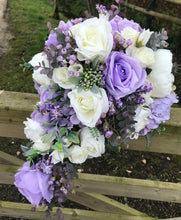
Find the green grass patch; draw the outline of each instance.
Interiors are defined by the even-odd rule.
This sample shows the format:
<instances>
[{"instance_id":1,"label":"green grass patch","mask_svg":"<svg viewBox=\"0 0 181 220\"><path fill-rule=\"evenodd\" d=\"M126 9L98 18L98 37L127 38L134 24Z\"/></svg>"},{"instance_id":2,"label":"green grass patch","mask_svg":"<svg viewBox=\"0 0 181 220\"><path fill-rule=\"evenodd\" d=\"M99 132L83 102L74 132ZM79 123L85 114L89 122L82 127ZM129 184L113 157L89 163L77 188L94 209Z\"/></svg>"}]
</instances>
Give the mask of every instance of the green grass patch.
<instances>
[{"instance_id":1,"label":"green grass patch","mask_svg":"<svg viewBox=\"0 0 181 220\"><path fill-rule=\"evenodd\" d=\"M22 68L20 66L21 63L23 63L22 58L24 57L25 61L31 60L32 56L39 52L43 51L44 45L44 41L46 40L49 33L48 29L46 25L49 20L54 28L58 25L59 21L52 18L53 10L53 5L51 5L49 1L45 0L37 0L39 1L31 0L17 0L15 1L9 1L10 14L9 15L9 30L14 36L10 43L12 49L7 55L0 58L0 74L1 78L0 85L0 89L12 91L27 92L35 92L32 77L32 72L30 71L23 72ZM60 15L62 20L63 16Z\"/></svg>"}]
</instances>

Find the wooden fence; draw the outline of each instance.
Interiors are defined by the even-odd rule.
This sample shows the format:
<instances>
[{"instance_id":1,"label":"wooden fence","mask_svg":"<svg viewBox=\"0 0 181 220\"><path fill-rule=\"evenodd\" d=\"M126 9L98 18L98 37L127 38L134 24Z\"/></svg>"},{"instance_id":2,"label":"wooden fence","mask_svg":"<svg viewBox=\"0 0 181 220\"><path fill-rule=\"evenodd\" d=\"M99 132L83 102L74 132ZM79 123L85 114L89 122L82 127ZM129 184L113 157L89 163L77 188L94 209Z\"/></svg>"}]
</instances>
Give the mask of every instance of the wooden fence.
<instances>
[{"instance_id":1,"label":"wooden fence","mask_svg":"<svg viewBox=\"0 0 181 220\"><path fill-rule=\"evenodd\" d=\"M67 220L121 220L148 220L155 219L141 212L120 203L104 195L110 195L123 196L127 197L153 200L170 202L181 203L181 183L175 183L128 178L80 173L79 178L73 181L75 192L75 194L69 194L67 198L95 211L65 208L63 210L64 219ZM25 138L23 131L23 126L22 122L30 115L33 109L34 105L38 100L38 96L34 94L12 92L0 91L0 136L3 137ZM144 138L134 142L129 149L132 150L143 150L152 152L169 153L179 155L181 155L181 109L173 108L171 111L171 120L166 123L166 132L161 135L155 136L149 149L145 149L145 142ZM32 205L28 204L16 203L14 202L0 201L0 216L7 216L34 219L45 219L44 208L38 208L36 212L31 212ZM0 184L13 184L14 180L14 174L17 170L25 162L17 158L4 152L0 152ZM181 216L177 218L171 218L168 220L181 220ZM51 219L57 219L53 215ZM52 212L56 212L55 208Z\"/></svg>"},{"instance_id":2,"label":"wooden fence","mask_svg":"<svg viewBox=\"0 0 181 220\"><path fill-rule=\"evenodd\" d=\"M130 3L128 2L130 1L126 0L121 4L124 5L126 7L130 8L143 13L147 15L153 16L158 18L161 19L171 22L181 25L181 20L180 18L169 15L164 14L159 12L157 12L154 10L149 10L145 8L140 7ZM181 5L181 0L165 0L165 1L175 4L174 7L178 7L175 5Z\"/></svg>"}]
</instances>

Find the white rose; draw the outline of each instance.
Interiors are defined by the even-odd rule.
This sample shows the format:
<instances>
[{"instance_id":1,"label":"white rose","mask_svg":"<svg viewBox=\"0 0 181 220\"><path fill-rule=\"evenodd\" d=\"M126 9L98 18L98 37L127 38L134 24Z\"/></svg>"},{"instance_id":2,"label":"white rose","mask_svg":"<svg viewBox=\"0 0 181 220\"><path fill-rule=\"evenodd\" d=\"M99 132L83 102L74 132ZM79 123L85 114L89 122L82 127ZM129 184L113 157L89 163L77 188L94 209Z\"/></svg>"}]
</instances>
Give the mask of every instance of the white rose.
<instances>
[{"instance_id":1,"label":"white rose","mask_svg":"<svg viewBox=\"0 0 181 220\"><path fill-rule=\"evenodd\" d=\"M113 44L113 40L112 29L110 23L105 19L99 18L101 19L95 18L90 18L81 23L75 25L70 28L70 32L71 32L76 42L78 48L74 49L76 50L78 54L78 58L80 61L84 60L88 60L92 61L96 56L100 56L100 61L104 63L105 60L109 55L112 49Z\"/></svg>"},{"instance_id":2,"label":"white rose","mask_svg":"<svg viewBox=\"0 0 181 220\"><path fill-rule=\"evenodd\" d=\"M123 39L125 40L125 42L123 46L126 47L127 47L127 43L126 45L127 40L131 40L132 42L131 46L132 45L136 45L135 44L138 38L139 34L139 32L131 27L127 27L123 29L120 34Z\"/></svg>"},{"instance_id":3,"label":"white rose","mask_svg":"<svg viewBox=\"0 0 181 220\"><path fill-rule=\"evenodd\" d=\"M68 93L68 96L70 100L71 105L75 111L78 119L85 125L89 127L95 127L96 124L102 113L107 113L107 112L109 109L108 99L106 93L104 89L100 88L98 93L94 93L89 90L88 91L84 91L78 92L77 89L75 89Z\"/></svg>"},{"instance_id":4,"label":"white rose","mask_svg":"<svg viewBox=\"0 0 181 220\"><path fill-rule=\"evenodd\" d=\"M131 134L130 138L133 139L137 139L139 136L139 132L143 129L144 129L146 125L150 123L149 118L148 120L148 116L151 114L151 110L148 108L141 106L140 106L136 109L135 113L137 114L134 116L134 120L137 122L134 124L135 132L132 134Z\"/></svg>"},{"instance_id":5,"label":"white rose","mask_svg":"<svg viewBox=\"0 0 181 220\"><path fill-rule=\"evenodd\" d=\"M43 68L41 67L36 70L34 70L32 76L35 81L39 84L41 85L48 86L51 84L51 80L50 79L47 75L43 74L41 74L41 70L43 70ZM34 67L37 66L39 66L39 62L42 66L42 62L44 62L45 66L49 68L50 66L47 56L44 52L40 52L42 53L39 53L34 56L33 57L31 61L28 62Z\"/></svg>"},{"instance_id":6,"label":"white rose","mask_svg":"<svg viewBox=\"0 0 181 220\"><path fill-rule=\"evenodd\" d=\"M145 46L150 38L150 36L151 36L153 32L148 29L146 30L144 29L143 31L139 36L136 43L141 46Z\"/></svg>"},{"instance_id":7,"label":"white rose","mask_svg":"<svg viewBox=\"0 0 181 220\"><path fill-rule=\"evenodd\" d=\"M154 89L152 91L152 96L155 97L163 97L170 94L172 91L172 86L174 81L174 77L172 73L171 74L172 68L172 52L171 54L170 50L164 49L158 49L155 53L155 63L151 66L152 72L148 75L148 79L149 81L152 85Z\"/></svg>"},{"instance_id":8,"label":"white rose","mask_svg":"<svg viewBox=\"0 0 181 220\"><path fill-rule=\"evenodd\" d=\"M78 145L73 145L73 146L69 148L69 153L70 153L69 157L68 157L71 162L73 163L80 164L86 161L86 160L88 156L86 152Z\"/></svg>"},{"instance_id":9,"label":"white rose","mask_svg":"<svg viewBox=\"0 0 181 220\"><path fill-rule=\"evenodd\" d=\"M35 141L41 137L39 136L41 136L45 133L43 128L42 128L41 124L29 118L27 118L27 121L22 122L24 123L26 127L24 128L24 132L28 140L29 139L33 141Z\"/></svg>"},{"instance_id":10,"label":"white rose","mask_svg":"<svg viewBox=\"0 0 181 220\"><path fill-rule=\"evenodd\" d=\"M126 49L126 53L130 56L135 58L139 61L141 66L144 68L148 67L154 63L155 62L155 58L153 50L145 46L143 47L137 48L133 46L131 46Z\"/></svg>"},{"instance_id":11,"label":"white rose","mask_svg":"<svg viewBox=\"0 0 181 220\"><path fill-rule=\"evenodd\" d=\"M87 153L89 158L96 157L98 157L105 153L105 140L104 135L101 135L98 131L98 137L97 141L96 138L92 136L91 131L90 133L90 128L86 127L84 128L82 128L80 132L80 136L81 148Z\"/></svg>"},{"instance_id":12,"label":"white rose","mask_svg":"<svg viewBox=\"0 0 181 220\"><path fill-rule=\"evenodd\" d=\"M57 68L53 69L53 74L52 78L55 83L56 83L61 87L65 89L71 89L75 87L75 85L69 81L68 70L68 68L66 67L59 67L61 68Z\"/></svg>"},{"instance_id":13,"label":"white rose","mask_svg":"<svg viewBox=\"0 0 181 220\"><path fill-rule=\"evenodd\" d=\"M44 143L44 141L43 143L40 137L39 139L37 139L34 143L32 147L34 148L32 149L38 150L43 152L49 150L51 148L52 144L53 143L48 142Z\"/></svg>"}]
</instances>

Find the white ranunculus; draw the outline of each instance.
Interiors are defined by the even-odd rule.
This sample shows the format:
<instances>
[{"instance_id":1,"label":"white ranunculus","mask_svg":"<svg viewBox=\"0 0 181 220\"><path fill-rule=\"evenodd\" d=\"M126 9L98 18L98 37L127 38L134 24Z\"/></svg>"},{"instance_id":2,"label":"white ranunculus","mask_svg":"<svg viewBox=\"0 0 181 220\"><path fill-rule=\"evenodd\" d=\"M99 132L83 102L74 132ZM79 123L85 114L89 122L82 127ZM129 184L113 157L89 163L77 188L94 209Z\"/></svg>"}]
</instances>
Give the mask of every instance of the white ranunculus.
<instances>
[{"instance_id":1,"label":"white ranunculus","mask_svg":"<svg viewBox=\"0 0 181 220\"><path fill-rule=\"evenodd\" d=\"M75 50L78 54L78 58L80 61L87 60L91 61L97 56L99 56L101 62L104 62L109 55L112 49L113 44L113 40L112 29L110 24L106 19L100 18L101 19L95 18L90 18L81 23L75 25L70 28L70 32L72 33L73 37L76 41L77 47Z\"/></svg>"},{"instance_id":2,"label":"white ranunculus","mask_svg":"<svg viewBox=\"0 0 181 220\"><path fill-rule=\"evenodd\" d=\"M27 121L22 122L24 123L26 127L24 128L24 132L28 140L29 139L33 141L36 141L38 139L44 134L45 134L45 132L40 123L29 118L27 118Z\"/></svg>"},{"instance_id":3,"label":"white ranunculus","mask_svg":"<svg viewBox=\"0 0 181 220\"><path fill-rule=\"evenodd\" d=\"M64 163L63 162L64 158L64 153L59 151L60 150L55 150L50 154L51 158L52 156L51 163L56 164L60 162Z\"/></svg>"},{"instance_id":4,"label":"white ranunculus","mask_svg":"<svg viewBox=\"0 0 181 220\"><path fill-rule=\"evenodd\" d=\"M41 74L41 70L44 70L42 69L44 68L40 67L36 70L34 70L32 76L35 81L39 84L41 85L48 86L51 84L51 80L50 79L47 75L43 74ZM47 56L44 52L40 52L42 53L39 53L33 56L32 60L28 62L34 67L39 66L39 62L40 63L42 67L42 62L44 62L45 66L45 67L49 68L50 66Z\"/></svg>"},{"instance_id":5,"label":"white ranunculus","mask_svg":"<svg viewBox=\"0 0 181 220\"><path fill-rule=\"evenodd\" d=\"M170 50L164 49L158 49L155 53L155 63L150 67L152 70L151 72L148 76L148 80L152 85L154 89L152 91L152 96L155 97L163 97L170 94L172 91L172 86L174 81L174 77L172 73L171 74L172 68L172 52L171 54Z\"/></svg>"},{"instance_id":6,"label":"white ranunculus","mask_svg":"<svg viewBox=\"0 0 181 220\"><path fill-rule=\"evenodd\" d=\"M139 34L139 32L131 27L127 27L123 29L120 34L123 39L125 40L125 42L123 46L126 47L127 47L127 43L126 45L127 40L131 40L132 42L131 46L132 45L136 45L135 44L138 38Z\"/></svg>"},{"instance_id":7,"label":"white ranunculus","mask_svg":"<svg viewBox=\"0 0 181 220\"><path fill-rule=\"evenodd\" d=\"M32 149L38 150L43 152L49 150L51 148L52 144L53 143L48 142L44 143L41 139L40 137L39 139L37 139L34 143L32 147L34 148Z\"/></svg>"},{"instance_id":8,"label":"white ranunculus","mask_svg":"<svg viewBox=\"0 0 181 220\"><path fill-rule=\"evenodd\" d=\"M144 29L143 31L139 36L137 40L137 44L141 46L145 46L150 38L150 36L151 36L153 32L148 29L146 30Z\"/></svg>"},{"instance_id":9,"label":"white ranunculus","mask_svg":"<svg viewBox=\"0 0 181 220\"><path fill-rule=\"evenodd\" d=\"M71 89L75 87L75 85L69 81L68 71L68 67L61 67L53 69L53 74L52 78L55 83L56 83L61 87L65 89Z\"/></svg>"},{"instance_id":10,"label":"white ranunculus","mask_svg":"<svg viewBox=\"0 0 181 220\"><path fill-rule=\"evenodd\" d=\"M105 140L104 135L100 135L102 134L98 133L98 140L96 140L96 138L92 136L91 131L90 133L90 128L86 127L84 128L82 128L80 132L80 136L81 148L87 153L89 158L98 157L105 153Z\"/></svg>"},{"instance_id":11,"label":"white ranunculus","mask_svg":"<svg viewBox=\"0 0 181 220\"><path fill-rule=\"evenodd\" d=\"M126 49L126 53L130 56L136 58L140 63L140 65L144 68L148 67L154 63L155 62L155 58L154 53L152 49L145 46L143 47L137 48L133 46L131 46Z\"/></svg>"},{"instance_id":12,"label":"white ranunculus","mask_svg":"<svg viewBox=\"0 0 181 220\"><path fill-rule=\"evenodd\" d=\"M78 145L74 145L70 147L69 150L69 155L70 153L69 157L68 157L71 162L77 164L81 164L86 161L86 160L88 156L86 152Z\"/></svg>"},{"instance_id":13,"label":"white ranunculus","mask_svg":"<svg viewBox=\"0 0 181 220\"><path fill-rule=\"evenodd\" d=\"M135 112L137 114L134 116L134 120L137 122L134 124L135 132L132 134L131 134L130 138L133 139L137 139L139 136L139 132L143 129L144 129L146 125L150 123L150 122L148 118L151 113L151 110L150 109L145 107L141 105L141 106L138 107Z\"/></svg>"},{"instance_id":14,"label":"white ranunculus","mask_svg":"<svg viewBox=\"0 0 181 220\"><path fill-rule=\"evenodd\" d=\"M104 89L100 88L98 93L94 93L89 90L87 91L82 91L80 92L76 89L75 89L68 93L68 96L70 100L71 105L75 111L78 119L85 125L89 127L95 127L96 124L102 113L107 113L107 112L109 109L108 99L106 93Z\"/></svg>"}]
</instances>

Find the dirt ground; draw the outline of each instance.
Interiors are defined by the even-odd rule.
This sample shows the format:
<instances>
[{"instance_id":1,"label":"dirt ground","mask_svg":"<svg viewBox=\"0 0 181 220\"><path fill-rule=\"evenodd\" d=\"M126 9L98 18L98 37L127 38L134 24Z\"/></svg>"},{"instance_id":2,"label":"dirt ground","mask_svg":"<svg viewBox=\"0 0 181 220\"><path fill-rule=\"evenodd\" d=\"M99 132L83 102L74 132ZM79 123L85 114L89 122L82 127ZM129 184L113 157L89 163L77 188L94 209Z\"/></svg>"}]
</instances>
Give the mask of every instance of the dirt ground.
<instances>
[{"instance_id":1,"label":"dirt ground","mask_svg":"<svg viewBox=\"0 0 181 220\"><path fill-rule=\"evenodd\" d=\"M7 0L0 0L0 57L5 53L10 50L9 40L12 39L12 35L11 34L8 30L8 24L6 18L7 20L7 13L8 15L7 6Z\"/></svg>"}]
</instances>

